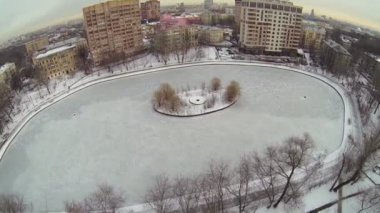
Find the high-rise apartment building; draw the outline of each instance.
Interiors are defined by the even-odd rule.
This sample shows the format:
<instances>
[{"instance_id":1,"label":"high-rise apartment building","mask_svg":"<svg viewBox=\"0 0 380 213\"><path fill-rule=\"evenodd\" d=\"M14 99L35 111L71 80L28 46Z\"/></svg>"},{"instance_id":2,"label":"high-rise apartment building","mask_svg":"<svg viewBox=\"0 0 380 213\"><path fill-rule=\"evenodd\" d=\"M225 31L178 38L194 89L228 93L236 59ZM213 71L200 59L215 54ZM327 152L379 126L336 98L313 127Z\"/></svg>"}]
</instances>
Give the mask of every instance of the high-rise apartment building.
<instances>
[{"instance_id":1,"label":"high-rise apartment building","mask_svg":"<svg viewBox=\"0 0 380 213\"><path fill-rule=\"evenodd\" d=\"M128 55L131 55L142 49L143 45L142 39L141 22L141 15L138 0L114 0L83 8L84 22L89 48L95 64L99 65L106 56L107 55L117 53L124 53Z\"/></svg>"},{"instance_id":2,"label":"high-rise apartment building","mask_svg":"<svg viewBox=\"0 0 380 213\"><path fill-rule=\"evenodd\" d=\"M234 16L235 14L235 22L237 25L238 27L240 23L241 6L241 4L242 0L235 0L235 9L234 14L235 12Z\"/></svg>"},{"instance_id":3,"label":"high-rise apartment building","mask_svg":"<svg viewBox=\"0 0 380 213\"><path fill-rule=\"evenodd\" d=\"M208 10L211 9L212 9L213 4L213 0L204 0L204 8Z\"/></svg>"},{"instance_id":4,"label":"high-rise apartment building","mask_svg":"<svg viewBox=\"0 0 380 213\"><path fill-rule=\"evenodd\" d=\"M143 20L152 21L159 21L160 19L160 1L156 0L149 0L141 4L141 15Z\"/></svg>"},{"instance_id":5,"label":"high-rise apartment building","mask_svg":"<svg viewBox=\"0 0 380 213\"><path fill-rule=\"evenodd\" d=\"M254 53L280 53L290 51L299 47L301 37L302 7L296 6L292 3L288 1L278 0L242 0L240 20L240 44L241 48Z\"/></svg>"}]
</instances>

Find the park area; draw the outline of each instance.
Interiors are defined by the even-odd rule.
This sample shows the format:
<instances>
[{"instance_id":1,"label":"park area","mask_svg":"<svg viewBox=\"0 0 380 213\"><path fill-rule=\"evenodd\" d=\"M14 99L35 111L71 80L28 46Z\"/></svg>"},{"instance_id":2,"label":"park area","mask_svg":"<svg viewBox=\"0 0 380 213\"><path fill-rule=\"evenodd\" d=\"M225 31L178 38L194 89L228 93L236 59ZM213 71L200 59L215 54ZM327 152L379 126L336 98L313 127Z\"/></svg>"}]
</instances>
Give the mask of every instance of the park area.
<instances>
[{"instance_id":1,"label":"park area","mask_svg":"<svg viewBox=\"0 0 380 213\"><path fill-rule=\"evenodd\" d=\"M179 175L190 175L203 170L212 159L221 159L237 164L241 155L251 151L260 151L270 145L274 145L291 136L301 136L306 132L315 140L316 152L330 154L341 145L344 131L344 104L340 95L329 85L316 78L300 73L273 67L230 65L203 65L177 68L146 74L127 77L97 84L77 92L53 105L36 115L22 130L15 139L0 163L0 193L18 193L24 195L24 199L33 203L35 211L61 211L65 200L81 199L96 188L97 184L108 183L126 192L127 206L144 202L144 194L153 181L154 176L164 173L171 177ZM187 87L194 89L217 76L226 85L232 81L238 81L241 87L241 96L235 104L219 112L196 117L182 118L164 115L155 111L152 106L152 92L165 82L176 88Z\"/></svg>"}]
</instances>

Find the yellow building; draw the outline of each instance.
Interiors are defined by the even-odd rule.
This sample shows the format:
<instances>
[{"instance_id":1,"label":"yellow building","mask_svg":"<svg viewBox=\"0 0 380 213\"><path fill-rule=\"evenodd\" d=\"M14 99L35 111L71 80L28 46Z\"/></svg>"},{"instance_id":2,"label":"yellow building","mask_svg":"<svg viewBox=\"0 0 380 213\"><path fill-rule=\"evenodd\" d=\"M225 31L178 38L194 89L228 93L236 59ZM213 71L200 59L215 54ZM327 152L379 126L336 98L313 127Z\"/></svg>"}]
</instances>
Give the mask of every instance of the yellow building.
<instances>
[{"instance_id":1,"label":"yellow building","mask_svg":"<svg viewBox=\"0 0 380 213\"><path fill-rule=\"evenodd\" d=\"M120 53L124 53L128 55L132 55L143 48L143 44L141 28L141 17L139 5L139 0L113 0L83 8L84 24L87 35L88 45L95 64L99 65L106 56L107 54Z\"/></svg>"},{"instance_id":2,"label":"yellow building","mask_svg":"<svg viewBox=\"0 0 380 213\"><path fill-rule=\"evenodd\" d=\"M8 83L7 80L11 76L13 72L16 72L16 67L15 63L7 63L3 65L0 68L0 83Z\"/></svg>"},{"instance_id":3,"label":"yellow building","mask_svg":"<svg viewBox=\"0 0 380 213\"><path fill-rule=\"evenodd\" d=\"M170 41L170 45L171 49L173 49L179 46L180 46L178 42L184 41L186 39L190 42L190 46L194 47L198 45L198 30L196 26L192 25L187 25L183 26L171 27L164 30L168 37Z\"/></svg>"},{"instance_id":4,"label":"yellow building","mask_svg":"<svg viewBox=\"0 0 380 213\"><path fill-rule=\"evenodd\" d=\"M86 46L86 40L83 38L73 38L68 40L67 40L53 44L47 46L45 50L39 52L34 54L33 59L33 63L48 79L57 78L61 77L65 75L72 74L78 69L79 51L80 46Z\"/></svg>"},{"instance_id":5,"label":"yellow building","mask_svg":"<svg viewBox=\"0 0 380 213\"><path fill-rule=\"evenodd\" d=\"M141 15L143 20L152 21L159 21L160 19L160 1L156 0L149 0L141 4Z\"/></svg>"},{"instance_id":6,"label":"yellow building","mask_svg":"<svg viewBox=\"0 0 380 213\"><path fill-rule=\"evenodd\" d=\"M25 46L27 54L30 58L32 56L34 52L44 49L45 47L49 45L49 40L47 36L39 38L38 38L26 43Z\"/></svg>"},{"instance_id":7,"label":"yellow building","mask_svg":"<svg viewBox=\"0 0 380 213\"><path fill-rule=\"evenodd\" d=\"M200 28L200 35L202 40L203 40L202 42L209 44L216 44L224 41L224 29L216 27L211 27L199 26Z\"/></svg>"},{"instance_id":8,"label":"yellow building","mask_svg":"<svg viewBox=\"0 0 380 213\"><path fill-rule=\"evenodd\" d=\"M319 51L322 45L322 43L326 36L326 30L322 27L318 26L320 25L304 23L303 25L302 38L302 44L303 48L308 49L312 49L318 51Z\"/></svg>"}]
</instances>

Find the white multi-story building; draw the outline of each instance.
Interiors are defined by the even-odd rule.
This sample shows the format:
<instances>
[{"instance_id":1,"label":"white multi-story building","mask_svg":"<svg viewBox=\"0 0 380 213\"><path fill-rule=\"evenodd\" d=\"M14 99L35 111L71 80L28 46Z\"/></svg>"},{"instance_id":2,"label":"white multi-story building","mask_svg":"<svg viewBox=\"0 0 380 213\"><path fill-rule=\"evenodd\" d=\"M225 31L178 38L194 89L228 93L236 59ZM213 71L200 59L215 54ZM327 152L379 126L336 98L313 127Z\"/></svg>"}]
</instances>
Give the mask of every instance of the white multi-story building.
<instances>
[{"instance_id":1,"label":"white multi-story building","mask_svg":"<svg viewBox=\"0 0 380 213\"><path fill-rule=\"evenodd\" d=\"M296 49L299 47L301 37L302 7L293 5L292 2L280 0L242 0L240 12L240 44L241 48L251 52L258 53L268 52L279 53Z\"/></svg>"}]
</instances>

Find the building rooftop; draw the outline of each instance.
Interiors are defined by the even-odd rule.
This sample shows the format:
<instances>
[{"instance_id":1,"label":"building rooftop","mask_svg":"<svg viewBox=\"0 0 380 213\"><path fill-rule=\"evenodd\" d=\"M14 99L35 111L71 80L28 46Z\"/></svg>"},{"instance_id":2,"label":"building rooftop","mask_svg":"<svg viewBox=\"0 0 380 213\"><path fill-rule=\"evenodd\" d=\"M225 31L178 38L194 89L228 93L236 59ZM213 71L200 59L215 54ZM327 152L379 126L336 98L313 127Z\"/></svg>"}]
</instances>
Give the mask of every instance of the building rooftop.
<instances>
[{"instance_id":1,"label":"building rooftop","mask_svg":"<svg viewBox=\"0 0 380 213\"><path fill-rule=\"evenodd\" d=\"M50 56L56 54L60 52L62 52L75 47L77 45L75 44L70 44L68 45L59 47L52 49L49 50L43 53L38 54L38 55L34 58L39 59Z\"/></svg>"},{"instance_id":2,"label":"building rooftop","mask_svg":"<svg viewBox=\"0 0 380 213\"><path fill-rule=\"evenodd\" d=\"M288 0L242 0L242 2L257 2L270 3L279 4L283 5L294 6L294 4Z\"/></svg>"},{"instance_id":3,"label":"building rooftop","mask_svg":"<svg viewBox=\"0 0 380 213\"><path fill-rule=\"evenodd\" d=\"M36 59L40 59L46 57L65 51L72 48L76 47L76 44L83 41L84 43L86 39L78 37L73 37L75 38L72 38L62 41L48 45L44 50L44 51L37 53L35 56Z\"/></svg>"},{"instance_id":4,"label":"building rooftop","mask_svg":"<svg viewBox=\"0 0 380 213\"><path fill-rule=\"evenodd\" d=\"M15 63L6 63L0 67L0 74L4 74L3 73L8 71L10 69L15 68Z\"/></svg>"},{"instance_id":5,"label":"building rooftop","mask_svg":"<svg viewBox=\"0 0 380 213\"><path fill-rule=\"evenodd\" d=\"M351 55L343 46L334 41L330 39L328 40L326 40L324 41L326 45L327 45L333 49L337 52L338 52L345 55Z\"/></svg>"},{"instance_id":6,"label":"building rooftop","mask_svg":"<svg viewBox=\"0 0 380 213\"><path fill-rule=\"evenodd\" d=\"M304 25L303 28L306 31L311 31L322 34L326 34L326 29L317 25Z\"/></svg>"},{"instance_id":7,"label":"building rooftop","mask_svg":"<svg viewBox=\"0 0 380 213\"><path fill-rule=\"evenodd\" d=\"M46 47L46 50L49 50L54 49L59 47L64 46L71 44L75 44L82 41L85 41L85 39L80 37L75 37L73 38L72 38L58 42L54 43L51 44Z\"/></svg>"}]
</instances>

